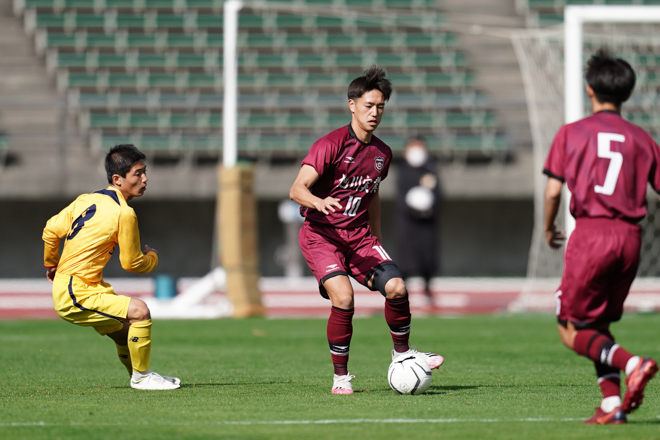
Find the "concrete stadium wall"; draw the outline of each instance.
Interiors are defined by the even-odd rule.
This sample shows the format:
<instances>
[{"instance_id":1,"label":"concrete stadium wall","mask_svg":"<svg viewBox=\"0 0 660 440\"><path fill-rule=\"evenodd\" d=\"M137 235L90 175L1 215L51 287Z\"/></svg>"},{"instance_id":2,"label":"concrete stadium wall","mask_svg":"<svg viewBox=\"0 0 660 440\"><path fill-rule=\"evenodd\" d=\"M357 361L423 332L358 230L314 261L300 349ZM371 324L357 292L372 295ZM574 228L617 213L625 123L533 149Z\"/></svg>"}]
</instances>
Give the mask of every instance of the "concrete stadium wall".
<instances>
[{"instance_id":1,"label":"concrete stadium wall","mask_svg":"<svg viewBox=\"0 0 660 440\"><path fill-rule=\"evenodd\" d=\"M533 222L533 204L531 200L490 200L447 200L442 212L439 252L441 253L441 276L525 276ZM210 269L214 251L212 243L215 206L214 201L150 201L146 198L131 202L138 216L142 244L148 244L159 251L161 263L156 273L165 273L180 277L193 277L205 275ZM43 248L41 234L47 220L68 204L70 200L43 201L35 202L0 200L0 230L4 234L0 240L0 278L39 277L45 273L42 266ZM284 241L284 228L277 216L278 201L260 201L259 207L260 268L263 276L283 276L283 267L276 256ZM394 244L394 223L385 219L394 219L394 202L383 201L383 222L384 246L396 262ZM116 257L109 262L104 274L108 277L123 277L131 275L121 269Z\"/></svg>"}]
</instances>

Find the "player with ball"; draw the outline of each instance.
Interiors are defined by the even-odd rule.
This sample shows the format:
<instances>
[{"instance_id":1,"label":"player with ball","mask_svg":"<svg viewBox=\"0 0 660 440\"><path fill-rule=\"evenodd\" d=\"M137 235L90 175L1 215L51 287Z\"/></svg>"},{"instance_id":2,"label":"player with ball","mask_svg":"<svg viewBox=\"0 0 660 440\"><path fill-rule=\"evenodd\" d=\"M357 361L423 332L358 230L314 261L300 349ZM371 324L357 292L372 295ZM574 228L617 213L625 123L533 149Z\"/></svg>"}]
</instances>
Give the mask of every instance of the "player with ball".
<instances>
[{"instance_id":1,"label":"player with ball","mask_svg":"<svg viewBox=\"0 0 660 440\"><path fill-rule=\"evenodd\" d=\"M431 369L440 367L444 357L434 353L422 353L409 346L411 316L407 290L399 270L381 244L379 185L387 176L392 156L391 148L372 134L380 123L385 105L391 94L391 84L384 71L374 65L361 76L352 81L348 89L348 105L352 116L350 124L334 131L315 142L302 162L301 168L290 190L290 198L301 205L301 213L306 219L300 231L299 242L304 256L319 285L320 294L331 301L332 306L327 328L327 335L334 369L333 394L353 394L352 376L347 369L354 311L354 293L349 276L385 297L385 318L389 327L394 346L392 360L411 357L422 359Z\"/></svg>"}]
</instances>

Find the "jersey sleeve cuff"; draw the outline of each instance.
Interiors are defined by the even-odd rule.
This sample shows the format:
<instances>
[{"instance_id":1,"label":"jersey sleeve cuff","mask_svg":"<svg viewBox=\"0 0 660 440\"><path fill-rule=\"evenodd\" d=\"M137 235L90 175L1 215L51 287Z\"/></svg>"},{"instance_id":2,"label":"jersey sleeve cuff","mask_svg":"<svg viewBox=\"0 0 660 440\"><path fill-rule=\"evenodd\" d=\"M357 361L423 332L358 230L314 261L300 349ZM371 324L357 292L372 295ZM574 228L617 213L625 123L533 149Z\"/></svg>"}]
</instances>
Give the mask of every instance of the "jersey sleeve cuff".
<instances>
[{"instance_id":1,"label":"jersey sleeve cuff","mask_svg":"<svg viewBox=\"0 0 660 440\"><path fill-rule=\"evenodd\" d=\"M547 169L543 169L543 174L548 175L546 176L551 177L560 181L563 183L565 180L564 178L557 175L553 173Z\"/></svg>"},{"instance_id":2,"label":"jersey sleeve cuff","mask_svg":"<svg viewBox=\"0 0 660 440\"><path fill-rule=\"evenodd\" d=\"M313 162L305 160L308 158L306 158L301 161L301 167L305 165L311 166L317 173L321 174L314 163L311 163Z\"/></svg>"}]
</instances>

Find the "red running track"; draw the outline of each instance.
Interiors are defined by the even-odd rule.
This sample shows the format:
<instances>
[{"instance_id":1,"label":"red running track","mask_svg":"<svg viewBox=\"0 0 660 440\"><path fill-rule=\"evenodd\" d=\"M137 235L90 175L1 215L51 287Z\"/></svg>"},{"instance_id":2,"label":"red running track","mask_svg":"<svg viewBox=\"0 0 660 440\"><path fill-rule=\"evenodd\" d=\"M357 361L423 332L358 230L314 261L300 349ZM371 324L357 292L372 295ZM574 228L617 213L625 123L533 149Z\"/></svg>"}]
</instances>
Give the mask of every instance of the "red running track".
<instances>
[{"instance_id":1,"label":"red running track","mask_svg":"<svg viewBox=\"0 0 660 440\"><path fill-rule=\"evenodd\" d=\"M560 280L552 280L531 284L524 279L507 278L495 279L475 279L437 278L432 283L433 298L430 302L423 293L419 281L413 279L408 283L412 311L415 316L433 315L491 314L512 311L530 311L552 313L555 307L554 292ZM305 278L297 280L278 278L264 278L259 282L267 317L275 318L296 317L328 317L330 302L320 296L314 279ZM59 318L53 309L49 282L45 280L6 280L0 280L0 319L54 319ZM660 279L643 279L636 281L626 304L627 310L640 311L660 311ZM108 279L119 294L153 300L154 284L150 278ZM383 313L383 299L379 292L372 292L354 283L356 315L365 316ZM218 291L205 301L205 307L215 307L227 299ZM178 282L178 289L182 290L196 280L183 279Z\"/></svg>"}]
</instances>

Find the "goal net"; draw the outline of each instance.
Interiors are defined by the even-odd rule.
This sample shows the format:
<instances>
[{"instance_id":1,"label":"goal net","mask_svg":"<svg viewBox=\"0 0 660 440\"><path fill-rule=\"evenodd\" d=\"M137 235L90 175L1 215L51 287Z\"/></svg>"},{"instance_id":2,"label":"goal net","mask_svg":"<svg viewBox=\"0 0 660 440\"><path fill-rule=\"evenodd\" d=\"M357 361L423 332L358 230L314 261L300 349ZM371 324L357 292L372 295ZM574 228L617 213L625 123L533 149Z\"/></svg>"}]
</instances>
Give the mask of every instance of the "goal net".
<instances>
[{"instance_id":1,"label":"goal net","mask_svg":"<svg viewBox=\"0 0 660 440\"><path fill-rule=\"evenodd\" d=\"M515 33L513 41L523 77L533 139L534 163L534 230L530 249L526 288L513 310L547 310L554 305L554 291L558 286L563 268L563 252L550 249L545 241L543 227L544 191L547 179L541 172L555 134L562 124L575 121L591 113L589 101L584 90L584 63L598 48L604 48L629 62L637 73L637 83L631 99L623 104L623 116L648 131L656 140L660 140L660 109L656 104L660 82L660 7L631 7L583 6L566 8L565 26L549 29L530 29ZM643 245L638 277L656 277L660 275L660 205L657 194L649 188L648 197L648 214L643 223ZM570 231L573 221L567 212L568 193L563 197L557 228ZM584 19L580 22L580 33L577 37L567 29L570 24L569 9L580 9ZM581 57L574 68L566 65ZM600 13L604 18L596 21Z\"/></svg>"}]
</instances>

